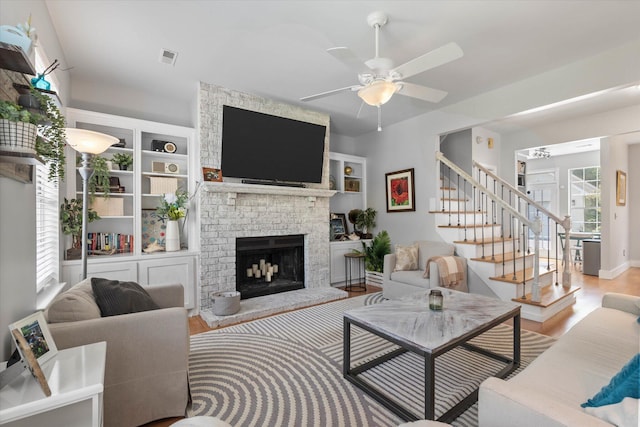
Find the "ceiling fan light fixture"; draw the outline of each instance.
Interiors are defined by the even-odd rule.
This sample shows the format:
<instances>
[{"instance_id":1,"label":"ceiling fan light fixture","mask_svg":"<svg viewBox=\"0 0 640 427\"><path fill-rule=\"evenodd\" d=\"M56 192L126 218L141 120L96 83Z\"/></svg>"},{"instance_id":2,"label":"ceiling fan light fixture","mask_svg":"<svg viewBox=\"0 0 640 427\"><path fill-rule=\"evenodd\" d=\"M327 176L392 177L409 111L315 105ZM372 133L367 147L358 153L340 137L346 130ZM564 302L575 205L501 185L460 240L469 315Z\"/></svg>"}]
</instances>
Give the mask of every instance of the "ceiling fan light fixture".
<instances>
[{"instance_id":1,"label":"ceiling fan light fixture","mask_svg":"<svg viewBox=\"0 0 640 427\"><path fill-rule=\"evenodd\" d=\"M359 90L358 95L366 104L373 106L379 106L384 104L390 100L393 95L399 88L396 83L384 80L377 80Z\"/></svg>"}]
</instances>

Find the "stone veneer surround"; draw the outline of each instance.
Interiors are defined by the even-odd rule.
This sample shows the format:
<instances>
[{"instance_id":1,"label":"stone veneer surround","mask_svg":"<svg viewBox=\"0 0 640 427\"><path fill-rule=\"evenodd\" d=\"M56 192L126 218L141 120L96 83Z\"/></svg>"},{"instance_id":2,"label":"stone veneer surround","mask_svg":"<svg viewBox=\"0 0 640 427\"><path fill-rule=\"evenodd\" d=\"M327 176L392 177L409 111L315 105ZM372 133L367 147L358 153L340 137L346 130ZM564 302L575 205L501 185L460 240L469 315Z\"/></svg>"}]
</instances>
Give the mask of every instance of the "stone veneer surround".
<instances>
[{"instance_id":1,"label":"stone veneer surround","mask_svg":"<svg viewBox=\"0 0 640 427\"><path fill-rule=\"evenodd\" d=\"M300 234L305 235L305 288L330 287L329 197L335 193L329 190L329 116L282 103L200 82L199 95L199 118L200 160L201 166L220 168L222 143L222 118L223 104L279 116L323 125L327 127L322 184L310 184L305 188L242 184L229 178L221 183L203 183L200 195L200 261L199 310L206 310L212 308L211 293L236 290L235 239L242 237Z\"/></svg>"}]
</instances>

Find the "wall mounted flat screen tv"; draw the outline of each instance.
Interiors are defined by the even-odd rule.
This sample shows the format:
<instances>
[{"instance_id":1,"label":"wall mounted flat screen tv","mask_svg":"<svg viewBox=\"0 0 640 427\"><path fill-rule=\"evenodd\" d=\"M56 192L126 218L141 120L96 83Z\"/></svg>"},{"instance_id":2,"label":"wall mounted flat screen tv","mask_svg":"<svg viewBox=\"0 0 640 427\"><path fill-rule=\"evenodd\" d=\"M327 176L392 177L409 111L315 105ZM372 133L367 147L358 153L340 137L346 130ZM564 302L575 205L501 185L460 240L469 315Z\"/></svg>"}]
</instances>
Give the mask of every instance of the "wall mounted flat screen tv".
<instances>
[{"instance_id":1,"label":"wall mounted flat screen tv","mask_svg":"<svg viewBox=\"0 0 640 427\"><path fill-rule=\"evenodd\" d=\"M223 176L256 180L276 181L296 183L320 183L322 179L326 126L271 115L224 105L223 110L222 149L221 167Z\"/></svg>"}]
</instances>

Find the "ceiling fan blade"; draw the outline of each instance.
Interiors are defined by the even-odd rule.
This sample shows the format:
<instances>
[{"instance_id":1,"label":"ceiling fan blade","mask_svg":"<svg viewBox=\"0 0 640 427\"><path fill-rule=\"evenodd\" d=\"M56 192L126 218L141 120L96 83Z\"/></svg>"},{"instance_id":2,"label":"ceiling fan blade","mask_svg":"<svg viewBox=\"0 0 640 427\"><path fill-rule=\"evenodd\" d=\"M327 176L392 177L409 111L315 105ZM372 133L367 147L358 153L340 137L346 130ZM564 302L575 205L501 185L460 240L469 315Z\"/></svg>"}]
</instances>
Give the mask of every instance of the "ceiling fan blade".
<instances>
[{"instance_id":1,"label":"ceiling fan blade","mask_svg":"<svg viewBox=\"0 0 640 427\"><path fill-rule=\"evenodd\" d=\"M340 92L347 91L354 91L359 89L363 87L359 85L352 85L354 86L343 87L345 88L336 89L300 98L300 101L309 101L329 96L333 95Z\"/></svg>"},{"instance_id":2,"label":"ceiling fan blade","mask_svg":"<svg viewBox=\"0 0 640 427\"><path fill-rule=\"evenodd\" d=\"M447 92L423 86L415 84L404 82L397 82L401 87L396 93L402 95L411 97L423 100L434 103L438 103L447 96Z\"/></svg>"},{"instance_id":3,"label":"ceiling fan blade","mask_svg":"<svg viewBox=\"0 0 640 427\"><path fill-rule=\"evenodd\" d=\"M335 47L327 50L327 52L350 68L358 73L362 72L369 69L363 60L356 56L349 48L345 47Z\"/></svg>"},{"instance_id":4,"label":"ceiling fan blade","mask_svg":"<svg viewBox=\"0 0 640 427\"><path fill-rule=\"evenodd\" d=\"M392 72L398 73L400 75L398 79L408 78L409 77L450 62L463 56L463 51L454 41L407 62L395 68Z\"/></svg>"}]
</instances>

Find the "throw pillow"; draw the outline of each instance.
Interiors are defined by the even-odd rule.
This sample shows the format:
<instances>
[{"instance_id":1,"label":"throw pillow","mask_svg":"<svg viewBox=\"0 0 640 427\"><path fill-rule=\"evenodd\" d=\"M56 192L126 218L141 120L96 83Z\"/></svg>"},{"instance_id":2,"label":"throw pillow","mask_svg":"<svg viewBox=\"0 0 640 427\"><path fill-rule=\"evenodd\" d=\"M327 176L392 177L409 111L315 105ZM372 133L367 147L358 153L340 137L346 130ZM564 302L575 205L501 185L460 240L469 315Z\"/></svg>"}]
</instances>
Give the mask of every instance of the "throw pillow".
<instances>
[{"instance_id":1,"label":"throw pillow","mask_svg":"<svg viewBox=\"0 0 640 427\"><path fill-rule=\"evenodd\" d=\"M396 263L394 271L399 271L418 270L418 246L414 244L415 245L408 246L396 245L395 252L396 259Z\"/></svg>"},{"instance_id":2,"label":"throw pillow","mask_svg":"<svg viewBox=\"0 0 640 427\"><path fill-rule=\"evenodd\" d=\"M91 278L91 284L95 297L97 305L99 306L102 317L118 315L152 310L160 308L151 298L149 294L138 284L134 282L124 282L100 278Z\"/></svg>"},{"instance_id":3,"label":"throw pillow","mask_svg":"<svg viewBox=\"0 0 640 427\"><path fill-rule=\"evenodd\" d=\"M95 301L90 279L85 279L66 291L56 296L46 309L45 314L48 323L53 323L70 322L101 318L100 309Z\"/></svg>"},{"instance_id":4,"label":"throw pillow","mask_svg":"<svg viewBox=\"0 0 640 427\"><path fill-rule=\"evenodd\" d=\"M638 353L612 378L609 384L605 386L591 399L580 405L584 408L589 407L598 407L618 403L622 401L625 397L640 398L640 353Z\"/></svg>"}]
</instances>

